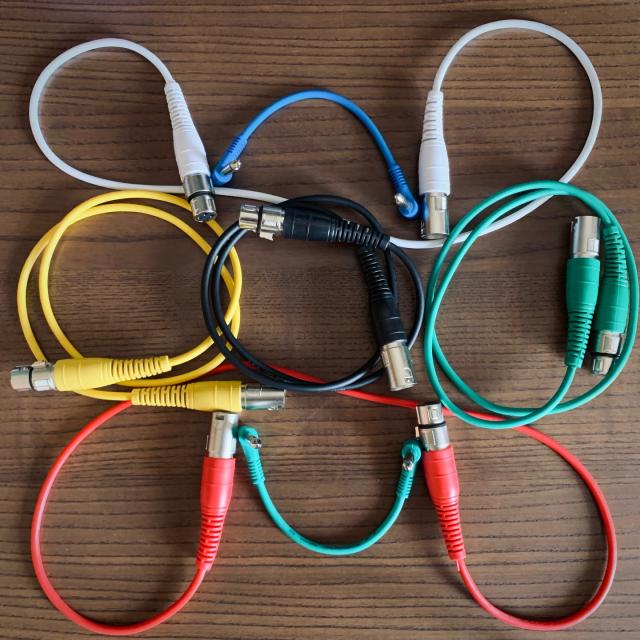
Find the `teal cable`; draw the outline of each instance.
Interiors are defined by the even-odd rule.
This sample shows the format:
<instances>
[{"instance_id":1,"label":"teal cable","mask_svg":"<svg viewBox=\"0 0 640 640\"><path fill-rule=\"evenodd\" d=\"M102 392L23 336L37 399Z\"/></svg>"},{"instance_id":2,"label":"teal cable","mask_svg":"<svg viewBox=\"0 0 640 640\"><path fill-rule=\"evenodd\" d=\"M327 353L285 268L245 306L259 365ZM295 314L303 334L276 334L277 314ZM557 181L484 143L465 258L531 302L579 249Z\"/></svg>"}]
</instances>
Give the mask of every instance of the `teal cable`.
<instances>
[{"instance_id":1,"label":"teal cable","mask_svg":"<svg viewBox=\"0 0 640 640\"><path fill-rule=\"evenodd\" d=\"M621 226L606 204L593 195L573 185L552 181L534 181L513 186L496 193L471 209L458 223L440 250L427 284L427 309L425 316L424 354L427 374L434 389L441 400L457 417L474 426L493 429L511 428L528 423L548 415L568 411L584 405L596 397L612 384L627 363L631 353L637 332L639 302L637 268L630 244ZM601 220L603 227L609 227L620 235L629 282L629 310L625 340L619 356L612 365L608 373L591 389L570 400L562 401L570 387L576 372L576 367L567 367L565 375L557 391L547 403L538 409L511 407L492 402L478 393L459 375L448 361L438 342L435 328L439 310L447 290L459 266L475 241L487 227L510 212L536 200L553 196L568 196L578 198ZM436 367L436 363L456 389L485 410L511 419L495 422L473 416L453 402L440 383ZM518 196L489 213L473 230L445 267L445 262L456 239L475 218L506 198Z\"/></svg>"},{"instance_id":2,"label":"teal cable","mask_svg":"<svg viewBox=\"0 0 640 640\"><path fill-rule=\"evenodd\" d=\"M256 486L258 493L269 516L281 532L296 544L312 552L332 556L341 556L359 553L369 548L387 534L399 516L411 490L417 465L421 457L421 450L417 440L406 441L401 452L403 463L396 489L396 496L391 509L376 529L361 540L350 544L329 544L316 541L304 536L288 523L275 506L267 489L265 477L261 462L259 450L260 439L257 430L248 426L243 426L238 429L237 439L240 444L246 460L252 484Z\"/></svg>"}]
</instances>

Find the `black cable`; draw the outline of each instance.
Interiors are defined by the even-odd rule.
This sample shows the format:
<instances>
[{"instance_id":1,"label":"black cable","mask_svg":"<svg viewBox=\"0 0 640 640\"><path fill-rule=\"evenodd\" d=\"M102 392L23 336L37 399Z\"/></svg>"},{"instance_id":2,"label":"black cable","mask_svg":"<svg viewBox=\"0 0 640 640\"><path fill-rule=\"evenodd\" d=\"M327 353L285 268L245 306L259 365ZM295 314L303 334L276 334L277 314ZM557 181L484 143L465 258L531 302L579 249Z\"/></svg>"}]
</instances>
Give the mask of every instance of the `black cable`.
<instances>
[{"instance_id":1,"label":"black cable","mask_svg":"<svg viewBox=\"0 0 640 640\"><path fill-rule=\"evenodd\" d=\"M265 385L297 392L325 392L360 388L380 379L384 373L384 368L377 368L381 359L377 352L353 373L330 382L318 383L301 381L277 370L250 352L232 333L230 327L224 318L221 296L221 273L231 250L248 231L235 223L222 234L207 257L203 273L201 291L202 308L205 322L214 342L224 357L251 378ZM390 288L393 294L397 296L397 284L393 257L399 259L408 271L415 288L416 306L413 326L407 340L409 348L414 344L420 332L425 310L425 296L420 275L412 260L398 247L390 243L380 224L368 210L358 203L336 196L306 196L286 201L279 206L288 213L297 212L304 216L316 214L331 217L333 223L340 220L339 233L347 229L347 233L358 237L364 243L372 242L384 247L384 252ZM356 224L343 219L321 205L337 206L350 209L364 218L368 225L364 231Z\"/></svg>"}]
</instances>

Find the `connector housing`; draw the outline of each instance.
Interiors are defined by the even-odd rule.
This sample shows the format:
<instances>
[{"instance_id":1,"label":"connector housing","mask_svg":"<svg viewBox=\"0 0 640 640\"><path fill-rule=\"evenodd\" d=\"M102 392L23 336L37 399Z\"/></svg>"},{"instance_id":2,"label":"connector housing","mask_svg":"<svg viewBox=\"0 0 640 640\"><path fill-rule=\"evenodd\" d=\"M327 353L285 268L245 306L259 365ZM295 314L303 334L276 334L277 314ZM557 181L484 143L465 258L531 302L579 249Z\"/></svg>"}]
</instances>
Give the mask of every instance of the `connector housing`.
<instances>
[{"instance_id":1,"label":"connector housing","mask_svg":"<svg viewBox=\"0 0 640 640\"><path fill-rule=\"evenodd\" d=\"M237 413L221 412L212 413L212 418L210 430L206 444L206 456L214 458L233 458L236 452L237 442L236 435L239 417Z\"/></svg>"}]
</instances>

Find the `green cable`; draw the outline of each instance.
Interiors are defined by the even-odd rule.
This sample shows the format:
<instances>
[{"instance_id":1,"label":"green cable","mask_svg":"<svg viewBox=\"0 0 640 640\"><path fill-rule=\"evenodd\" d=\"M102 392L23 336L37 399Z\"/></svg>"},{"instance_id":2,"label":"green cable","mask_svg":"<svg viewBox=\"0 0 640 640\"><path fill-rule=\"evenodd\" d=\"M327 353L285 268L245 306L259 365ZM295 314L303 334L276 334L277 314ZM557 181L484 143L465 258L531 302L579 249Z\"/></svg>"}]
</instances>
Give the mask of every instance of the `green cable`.
<instances>
[{"instance_id":1,"label":"green cable","mask_svg":"<svg viewBox=\"0 0 640 640\"><path fill-rule=\"evenodd\" d=\"M243 426L238 429L237 439L244 453L252 483L256 486L258 493L269 516L281 532L295 543L308 550L321 554L333 556L340 556L354 554L364 551L380 540L391 528L400 514L406 500L409 497L417 466L421 456L421 450L417 440L407 441L402 448L403 463L396 489L396 496L390 511L376 529L361 540L350 544L327 544L312 540L302 535L287 522L275 506L266 487L265 477L261 462L259 450L260 439L257 430L248 426Z\"/></svg>"},{"instance_id":2,"label":"green cable","mask_svg":"<svg viewBox=\"0 0 640 640\"><path fill-rule=\"evenodd\" d=\"M634 344L638 321L638 278L636 265L629 241L614 215L606 205L595 196L570 184L552 181L534 181L513 186L496 193L471 209L454 228L439 252L427 284L427 309L425 314L424 354L428 378L439 398L460 419L474 426L493 429L511 428L531 422L550 414L556 414L580 407L595 398L613 383L628 361ZM579 199L599 217L606 232L618 236L621 255L617 256L626 268L629 284L629 309L627 319L626 337L620 353L605 376L590 390L568 401L562 401L569 389L577 370L577 366L567 366L565 375L558 389L550 400L540 408L522 408L506 406L494 403L480 395L458 374L445 357L436 336L436 321L445 294L460 264L474 243L487 227L510 212L536 200L549 198L555 196L570 196ZM436 362L455 388L485 410L511 419L492 421L475 416L456 405L443 388L436 369ZM492 211L473 229L446 266L444 264L456 239L475 218L504 199L522 194Z\"/></svg>"}]
</instances>

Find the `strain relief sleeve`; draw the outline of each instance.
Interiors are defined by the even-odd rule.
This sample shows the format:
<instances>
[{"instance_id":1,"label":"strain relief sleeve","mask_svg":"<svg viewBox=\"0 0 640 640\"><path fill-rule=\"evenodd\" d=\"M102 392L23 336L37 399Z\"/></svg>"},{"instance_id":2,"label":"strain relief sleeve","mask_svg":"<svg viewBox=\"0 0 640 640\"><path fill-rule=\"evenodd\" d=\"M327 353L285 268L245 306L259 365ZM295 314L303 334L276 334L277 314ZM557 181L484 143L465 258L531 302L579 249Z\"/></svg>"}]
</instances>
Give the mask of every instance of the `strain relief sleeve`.
<instances>
[{"instance_id":1,"label":"strain relief sleeve","mask_svg":"<svg viewBox=\"0 0 640 640\"><path fill-rule=\"evenodd\" d=\"M216 558L220 543L226 514L220 514L210 515L202 514L201 519L200 534L198 548L196 555L196 565L209 570L212 566Z\"/></svg>"},{"instance_id":2,"label":"strain relief sleeve","mask_svg":"<svg viewBox=\"0 0 640 640\"><path fill-rule=\"evenodd\" d=\"M629 309L629 289L628 272L622 239L617 228L609 225L602 228L603 262L603 273L599 291L594 322L594 329L621 333L625 332Z\"/></svg>"},{"instance_id":3,"label":"strain relief sleeve","mask_svg":"<svg viewBox=\"0 0 640 640\"><path fill-rule=\"evenodd\" d=\"M418 204L410 188L404 173L399 165L396 163L389 167L388 171L394 192L394 199L399 212L404 218L411 219L415 218L418 214L419 209Z\"/></svg>"},{"instance_id":4,"label":"strain relief sleeve","mask_svg":"<svg viewBox=\"0 0 640 640\"><path fill-rule=\"evenodd\" d=\"M166 407L187 408L187 385L174 385L170 386L146 387L132 389L131 394L131 399L132 405L141 406Z\"/></svg>"},{"instance_id":5,"label":"strain relief sleeve","mask_svg":"<svg viewBox=\"0 0 640 640\"><path fill-rule=\"evenodd\" d=\"M450 559L457 561L466 558L466 552L462 530L461 519L458 501L452 501L448 503L435 504L436 514L439 521L444 542Z\"/></svg>"},{"instance_id":6,"label":"strain relief sleeve","mask_svg":"<svg viewBox=\"0 0 640 640\"><path fill-rule=\"evenodd\" d=\"M370 227L364 226L347 219L340 219L335 226L335 233L333 241L344 244L351 244L371 250L375 249L386 250L390 242L389 236Z\"/></svg>"},{"instance_id":7,"label":"strain relief sleeve","mask_svg":"<svg viewBox=\"0 0 640 640\"><path fill-rule=\"evenodd\" d=\"M422 137L419 155L419 195L430 193L440 193L450 195L450 173L448 155L444 135L443 121L444 117L444 96L441 91L431 90L428 94L424 113Z\"/></svg>"},{"instance_id":8,"label":"strain relief sleeve","mask_svg":"<svg viewBox=\"0 0 640 640\"><path fill-rule=\"evenodd\" d=\"M568 318L567 339L565 366L578 368L582 366L587 348L599 290L600 263L598 259L577 257L569 259L567 263L566 286L566 301Z\"/></svg>"},{"instance_id":9,"label":"strain relief sleeve","mask_svg":"<svg viewBox=\"0 0 640 640\"><path fill-rule=\"evenodd\" d=\"M238 431L238 442L240 443L247 465L249 476L253 485L263 485L265 482L265 476L261 461L259 449L260 445L260 440L258 432L254 428L242 426Z\"/></svg>"},{"instance_id":10,"label":"strain relief sleeve","mask_svg":"<svg viewBox=\"0 0 640 640\"><path fill-rule=\"evenodd\" d=\"M401 470L396 488L396 497L400 499L405 500L409 498L413 484L417 467L421 457L421 450L417 440L413 439L408 441L403 445L401 453L403 461Z\"/></svg>"},{"instance_id":11,"label":"strain relief sleeve","mask_svg":"<svg viewBox=\"0 0 640 640\"><path fill-rule=\"evenodd\" d=\"M173 132L174 151L181 181L187 176L195 174L209 175L209 168L204 146L196 128L181 88L176 81L165 84L165 91Z\"/></svg>"},{"instance_id":12,"label":"strain relief sleeve","mask_svg":"<svg viewBox=\"0 0 640 640\"><path fill-rule=\"evenodd\" d=\"M196 565L209 570L215 560L221 540L224 523L232 497L235 469L235 458L212 457L208 455L203 460L200 494L201 526L200 536L196 559Z\"/></svg>"},{"instance_id":13,"label":"strain relief sleeve","mask_svg":"<svg viewBox=\"0 0 640 640\"><path fill-rule=\"evenodd\" d=\"M238 161L240 156L248 143L248 139L242 135L238 135L233 138L231 142L216 164L211 174L211 179L214 186L222 186L230 182L233 176L234 171L230 167L231 164Z\"/></svg>"},{"instance_id":14,"label":"strain relief sleeve","mask_svg":"<svg viewBox=\"0 0 640 640\"><path fill-rule=\"evenodd\" d=\"M134 359L115 359L94 357L88 358L66 359L56 362L53 369L53 380L56 388L60 391L72 391L99 388L128 381L148 378L171 370L171 364L168 356Z\"/></svg>"},{"instance_id":15,"label":"strain relief sleeve","mask_svg":"<svg viewBox=\"0 0 640 640\"><path fill-rule=\"evenodd\" d=\"M449 445L444 448L427 451L422 454L422 461L426 484L439 521L444 542L450 558L455 561L465 559L466 553L464 543L459 505L459 482L453 447Z\"/></svg>"}]
</instances>

